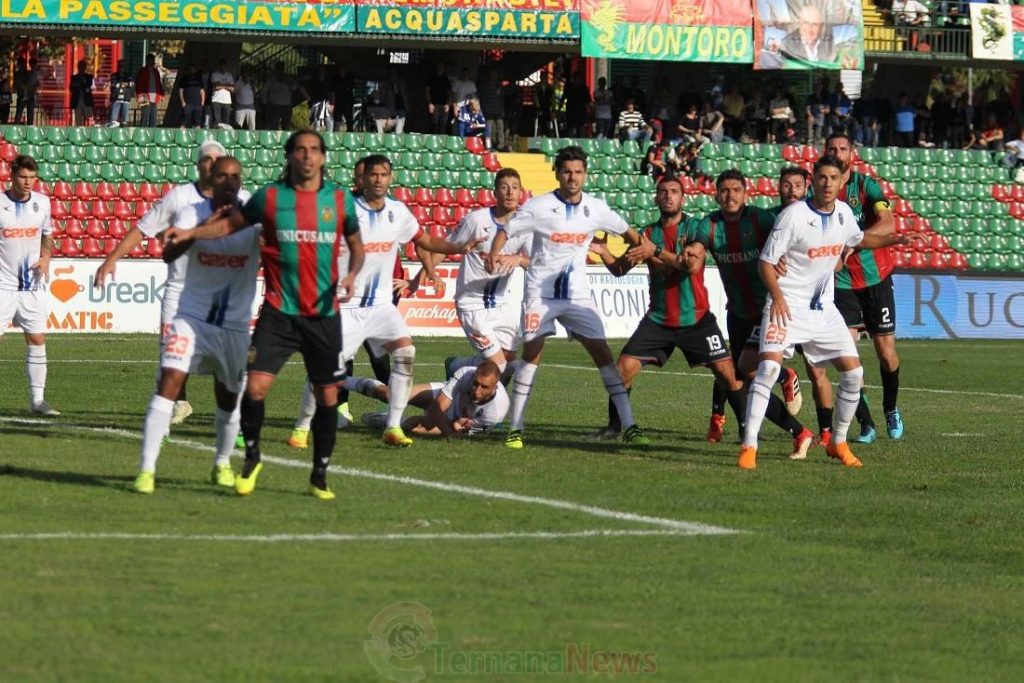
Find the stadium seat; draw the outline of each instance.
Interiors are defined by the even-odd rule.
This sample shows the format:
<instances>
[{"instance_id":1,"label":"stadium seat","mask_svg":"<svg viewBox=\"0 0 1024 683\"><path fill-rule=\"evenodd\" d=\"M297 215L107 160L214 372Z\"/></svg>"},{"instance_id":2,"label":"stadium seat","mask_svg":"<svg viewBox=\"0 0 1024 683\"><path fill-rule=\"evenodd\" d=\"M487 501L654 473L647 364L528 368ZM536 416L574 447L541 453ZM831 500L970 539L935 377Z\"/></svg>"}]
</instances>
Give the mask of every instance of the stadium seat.
<instances>
[{"instance_id":1,"label":"stadium seat","mask_svg":"<svg viewBox=\"0 0 1024 683\"><path fill-rule=\"evenodd\" d=\"M96 239L101 239L107 235L106 223L102 220L98 218L90 218L85 223L85 234Z\"/></svg>"},{"instance_id":2,"label":"stadium seat","mask_svg":"<svg viewBox=\"0 0 1024 683\"><path fill-rule=\"evenodd\" d=\"M96 199L98 200L92 202L91 211L91 216L100 220L105 221L113 217L113 216L106 202Z\"/></svg>"},{"instance_id":3,"label":"stadium seat","mask_svg":"<svg viewBox=\"0 0 1024 683\"><path fill-rule=\"evenodd\" d=\"M457 204L463 207L471 207L476 205L476 202L470 190L465 187L460 187L455 192L455 200Z\"/></svg>"},{"instance_id":4,"label":"stadium seat","mask_svg":"<svg viewBox=\"0 0 1024 683\"><path fill-rule=\"evenodd\" d=\"M427 207L434 204L434 197L432 192L427 187L418 187L414 193L414 203L419 206Z\"/></svg>"},{"instance_id":5,"label":"stadium seat","mask_svg":"<svg viewBox=\"0 0 1024 683\"><path fill-rule=\"evenodd\" d=\"M430 221L430 214L426 207L419 205L413 205L410 209L419 226L426 226Z\"/></svg>"},{"instance_id":6,"label":"stadium seat","mask_svg":"<svg viewBox=\"0 0 1024 683\"><path fill-rule=\"evenodd\" d=\"M140 219L149 211L152 205L149 201L138 201L135 205L135 218Z\"/></svg>"},{"instance_id":7,"label":"stadium seat","mask_svg":"<svg viewBox=\"0 0 1024 683\"><path fill-rule=\"evenodd\" d=\"M483 207L490 207L496 205L496 200L493 192L494 191L488 188L479 188L476 193L475 198L478 204Z\"/></svg>"},{"instance_id":8,"label":"stadium seat","mask_svg":"<svg viewBox=\"0 0 1024 683\"><path fill-rule=\"evenodd\" d=\"M442 186L435 190L434 197L434 202L440 206L449 207L457 203L454 195L448 187Z\"/></svg>"},{"instance_id":9,"label":"stadium seat","mask_svg":"<svg viewBox=\"0 0 1024 683\"><path fill-rule=\"evenodd\" d=\"M414 200L413 192L406 187L399 186L394 188L392 192L394 199L405 204L411 204Z\"/></svg>"},{"instance_id":10,"label":"stadium seat","mask_svg":"<svg viewBox=\"0 0 1024 683\"><path fill-rule=\"evenodd\" d=\"M124 221L118 218L116 218L107 223L106 229L108 236L113 239L107 241L118 241L124 238L127 233L129 228Z\"/></svg>"},{"instance_id":11,"label":"stadium seat","mask_svg":"<svg viewBox=\"0 0 1024 683\"><path fill-rule=\"evenodd\" d=\"M446 206L435 206L431 208L430 216L430 220L434 223L438 225L447 227L448 226L454 225L454 219L448 207Z\"/></svg>"},{"instance_id":12,"label":"stadium seat","mask_svg":"<svg viewBox=\"0 0 1024 683\"><path fill-rule=\"evenodd\" d=\"M79 199L73 199L68 208L68 212L71 216L80 220L87 218L91 215L91 210L87 203Z\"/></svg>"},{"instance_id":13,"label":"stadium seat","mask_svg":"<svg viewBox=\"0 0 1024 683\"><path fill-rule=\"evenodd\" d=\"M66 236L72 239L79 239L85 235L85 227L81 220L74 218L70 218L64 221L64 227L63 231Z\"/></svg>"},{"instance_id":14,"label":"stadium seat","mask_svg":"<svg viewBox=\"0 0 1024 683\"><path fill-rule=\"evenodd\" d=\"M162 258L163 251L160 240L155 238L151 238L147 240L146 249L146 253L151 257L157 259Z\"/></svg>"},{"instance_id":15,"label":"stadium seat","mask_svg":"<svg viewBox=\"0 0 1024 683\"><path fill-rule=\"evenodd\" d=\"M53 198L61 200L69 200L76 196L74 190L68 182L62 180L58 180L53 185L50 195Z\"/></svg>"}]
</instances>

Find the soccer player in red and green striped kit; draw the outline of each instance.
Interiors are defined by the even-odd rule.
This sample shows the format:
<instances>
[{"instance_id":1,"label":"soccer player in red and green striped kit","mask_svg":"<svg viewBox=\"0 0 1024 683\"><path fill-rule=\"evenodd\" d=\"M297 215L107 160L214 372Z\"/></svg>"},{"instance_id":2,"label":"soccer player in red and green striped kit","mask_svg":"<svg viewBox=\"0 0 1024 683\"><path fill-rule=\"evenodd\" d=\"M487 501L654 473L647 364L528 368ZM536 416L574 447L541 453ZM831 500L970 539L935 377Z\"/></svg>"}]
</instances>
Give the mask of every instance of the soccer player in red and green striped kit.
<instances>
[{"instance_id":1,"label":"soccer player in red and green striped kit","mask_svg":"<svg viewBox=\"0 0 1024 683\"><path fill-rule=\"evenodd\" d=\"M310 129L293 132L284 146L286 166L278 180L258 190L242 209L191 231L167 230L167 240L217 238L257 223L262 225L261 255L265 280L265 298L250 345L247 386L241 402L241 426L245 441L245 465L235 484L236 494L250 495L261 470L260 433L264 419L264 401L280 369L294 352L301 353L318 404L312 421L313 463L309 493L322 501L335 498L325 479L336 439L338 386L344 375L339 362L341 344L338 317L338 296L351 297L354 280L363 262L364 253L351 193L325 178L323 171L327 148L320 134ZM343 244L350 254L347 274L338 273L338 257Z\"/></svg>"},{"instance_id":2,"label":"soccer player in red and green striped kit","mask_svg":"<svg viewBox=\"0 0 1024 683\"><path fill-rule=\"evenodd\" d=\"M886 248L857 249L846 259L844 268L835 276L835 303L855 339L859 337L859 329L862 325L871 337L879 361L883 393L883 405L888 435L895 440L903 437L904 425L897 404L900 362L895 345L896 316L894 290L891 276L894 266L890 249ZM845 133L833 133L826 140L824 153L836 157L844 166L843 188L838 197L850 206L862 231L870 229L890 233L894 231L895 225L890 205L878 184L871 178L852 170L853 144ZM862 388L856 416L861 425L861 434L850 441L868 443L876 439L876 429Z\"/></svg>"},{"instance_id":3,"label":"soccer player in red and green striped kit","mask_svg":"<svg viewBox=\"0 0 1024 683\"><path fill-rule=\"evenodd\" d=\"M703 244L716 262L728 301L727 324L731 353L740 377L750 378L756 370L761 318L768 295L759 272L760 253L772 230L775 217L770 211L746 205L746 178L738 169L727 169L716 178L716 200L720 208L706 216L686 238ZM782 386L786 403L771 393L765 416L772 422L789 432L794 438L793 459L803 459L815 436L792 415L800 410L799 378L791 368L783 368L778 381ZM716 382L708 437L709 441L720 441L723 435L725 397Z\"/></svg>"},{"instance_id":4,"label":"soccer player in red and green striped kit","mask_svg":"<svg viewBox=\"0 0 1024 683\"><path fill-rule=\"evenodd\" d=\"M641 244L634 247L618 258L613 257L604 244L592 244L591 251L599 255L611 273L619 277L641 262L648 265L650 281L650 303L648 311L618 357L617 366L628 392L644 364L663 366L676 348L680 349L690 366L705 365L710 369L725 392L739 422L745 416L745 395L742 382L735 376L735 369L714 314L710 312L707 292L704 282L705 250L700 242L686 242L687 231L696 229L697 219L683 213L683 185L675 176L663 176L656 188L656 202L661 215L658 221L643 228ZM598 439L617 439L623 428L613 402L608 400L609 424L592 436Z\"/></svg>"}]
</instances>

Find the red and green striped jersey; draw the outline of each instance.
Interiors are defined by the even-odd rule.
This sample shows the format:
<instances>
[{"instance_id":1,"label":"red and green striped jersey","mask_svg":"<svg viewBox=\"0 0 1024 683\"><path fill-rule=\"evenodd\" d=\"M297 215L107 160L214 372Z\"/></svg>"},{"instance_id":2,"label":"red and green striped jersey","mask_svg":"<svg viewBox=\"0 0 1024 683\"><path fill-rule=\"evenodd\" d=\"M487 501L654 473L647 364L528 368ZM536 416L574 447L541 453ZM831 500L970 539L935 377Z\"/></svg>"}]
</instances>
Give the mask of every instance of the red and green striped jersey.
<instances>
[{"instance_id":1,"label":"red and green striped jersey","mask_svg":"<svg viewBox=\"0 0 1024 683\"><path fill-rule=\"evenodd\" d=\"M758 271L761 251L772 231L775 217L769 210L745 205L738 220L728 222L719 210L714 211L699 222L689 239L700 241L712 256L717 264L727 298L729 311L737 317L749 320L760 320L767 296L767 290Z\"/></svg>"},{"instance_id":2,"label":"red and green striped jersey","mask_svg":"<svg viewBox=\"0 0 1024 683\"><path fill-rule=\"evenodd\" d=\"M328 181L317 191L299 191L282 182L276 182L259 189L243 207L243 215L250 224L261 223L263 240L261 252L265 281L265 302L285 314L307 317L325 317L337 314L336 286L339 278L338 258L345 236L358 232L359 226L352 197L348 191Z\"/></svg>"},{"instance_id":3,"label":"red and green striped jersey","mask_svg":"<svg viewBox=\"0 0 1024 683\"><path fill-rule=\"evenodd\" d=\"M894 267L890 249L884 246L883 248L855 250L846 262L845 267L835 276L835 287L845 289L860 289L877 284L889 276ZM862 231L867 229L879 220L879 210L890 210L890 206L876 180L853 171L849 180L837 197L849 205Z\"/></svg>"},{"instance_id":4,"label":"red and green striped jersey","mask_svg":"<svg viewBox=\"0 0 1024 683\"><path fill-rule=\"evenodd\" d=\"M666 327L677 328L694 325L706 315L709 309L708 296L704 281L704 269L693 275L684 272L666 273L652 267L649 271L649 284L650 302L647 317L654 322ZM660 221L647 226L641 231L657 247L661 247L665 253L680 254L686 243L686 236L696 228L697 219L684 214L680 221L664 224Z\"/></svg>"}]
</instances>

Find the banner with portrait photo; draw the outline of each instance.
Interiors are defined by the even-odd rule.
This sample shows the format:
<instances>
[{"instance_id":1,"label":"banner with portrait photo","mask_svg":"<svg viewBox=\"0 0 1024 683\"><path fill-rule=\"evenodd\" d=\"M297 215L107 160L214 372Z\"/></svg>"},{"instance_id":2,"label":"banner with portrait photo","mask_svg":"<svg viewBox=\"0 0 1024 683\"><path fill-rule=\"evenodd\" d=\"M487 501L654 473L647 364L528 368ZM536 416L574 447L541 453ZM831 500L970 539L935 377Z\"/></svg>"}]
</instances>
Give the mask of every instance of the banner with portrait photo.
<instances>
[{"instance_id":1,"label":"banner with portrait photo","mask_svg":"<svg viewBox=\"0 0 1024 683\"><path fill-rule=\"evenodd\" d=\"M971 3L970 12L972 39L972 55L974 59L1003 60L1009 61L1014 59L1014 29L1010 6L1004 5Z\"/></svg>"},{"instance_id":2,"label":"banner with portrait photo","mask_svg":"<svg viewBox=\"0 0 1024 683\"><path fill-rule=\"evenodd\" d=\"M776 69L838 69L859 70L864 66L863 16L860 0L754 0L754 68L767 70Z\"/></svg>"}]
</instances>

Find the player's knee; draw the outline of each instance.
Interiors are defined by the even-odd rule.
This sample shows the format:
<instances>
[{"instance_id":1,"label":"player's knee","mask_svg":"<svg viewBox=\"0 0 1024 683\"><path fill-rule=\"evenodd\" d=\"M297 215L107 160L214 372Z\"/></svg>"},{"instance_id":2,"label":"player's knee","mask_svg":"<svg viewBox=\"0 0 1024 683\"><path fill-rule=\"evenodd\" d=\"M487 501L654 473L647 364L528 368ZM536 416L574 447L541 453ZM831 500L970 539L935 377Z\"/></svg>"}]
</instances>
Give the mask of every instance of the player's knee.
<instances>
[{"instance_id":1,"label":"player's knee","mask_svg":"<svg viewBox=\"0 0 1024 683\"><path fill-rule=\"evenodd\" d=\"M391 359L394 366L399 367L404 367L410 372L415 359L416 349L414 345L410 345L397 348L391 354Z\"/></svg>"},{"instance_id":2,"label":"player's knee","mask_svg":"<svg viewBox=\"0 0 1024 683\"><path fill-rule=\"evenodd\" d=\"M758 366L756 379L768 386L772 386L777 380L781 371L781 364L773 360L761 360Z\"/></svg>"},{"instance_id":3,"label":"player's knee","mask_svg":"<svg viewBox=\"0 0 1024 683\"><path fill-rule=\"evenodd\" d=\"M858 366L850 370L842 371L839 374L839 386L845 392L850 394L859 393L863 377L863 366Z\"/></svg>"}]
</instances>

